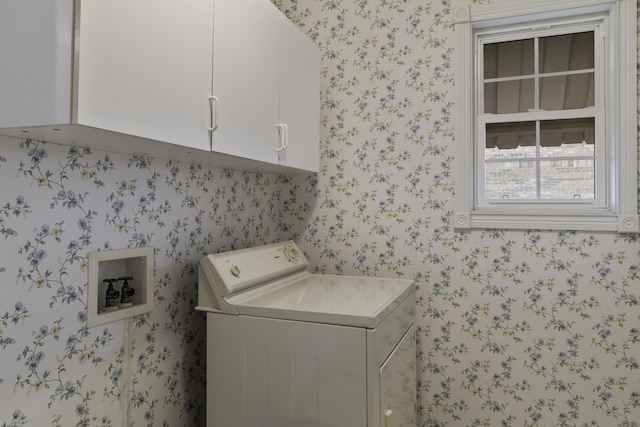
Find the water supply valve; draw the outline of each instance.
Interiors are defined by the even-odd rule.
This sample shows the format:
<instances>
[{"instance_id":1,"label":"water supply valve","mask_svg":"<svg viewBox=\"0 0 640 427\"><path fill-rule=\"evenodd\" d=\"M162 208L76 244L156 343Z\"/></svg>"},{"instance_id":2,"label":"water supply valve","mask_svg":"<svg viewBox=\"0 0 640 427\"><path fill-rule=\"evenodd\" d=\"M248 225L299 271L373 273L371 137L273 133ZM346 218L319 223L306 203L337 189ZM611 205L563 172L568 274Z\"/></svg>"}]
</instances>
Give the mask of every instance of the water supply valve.
<instances>
[{"instance_id":1,"label":"water supply valve","mask_svg":"<svg viewBox=\"0 0 640 427\"><path fill-rule=\"evenodd\" d=\"M103 282L109 284L106 291L105 304L104 308L107 310L112 310L117 308L117 300L120 296L120 292L114 289L113 283L117 282L121 279L109 278L111 279L104 279Z\"/></svg>"},{"instance_id":2,"label":"water supply valve","mask_svg":"<svg viewBox=\"0 0 640 427\"><path fill-rule=\"evenodd\" d=\"M128 281L134 279L131 275L118 278L124 282L120 292L121 296L120 302L120 306L128 306L132 305L131 298L135 293L135 289L129 287Z\"/></svg>"}]
</instances>

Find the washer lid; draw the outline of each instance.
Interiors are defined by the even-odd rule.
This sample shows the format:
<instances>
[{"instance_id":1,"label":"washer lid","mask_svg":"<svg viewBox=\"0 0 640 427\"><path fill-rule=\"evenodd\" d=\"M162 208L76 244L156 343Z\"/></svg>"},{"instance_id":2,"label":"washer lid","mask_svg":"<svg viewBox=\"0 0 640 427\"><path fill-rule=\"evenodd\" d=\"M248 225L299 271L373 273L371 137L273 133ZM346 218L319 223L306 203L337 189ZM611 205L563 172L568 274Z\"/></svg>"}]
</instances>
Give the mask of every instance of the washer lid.
<instances>
[{"instance_id":1,"label":"washer lid","mask_svg":"<svg viewBox=\"0 0 640 427\"><path fill-rule=\"evenodd\" d=\"M306 271L292 278L274 282L233 295L225 297L226 302L235 307L239 314L263 317L370 328L374 328L407 297L416 291L412 280L311 274Z\"/></svg>"}]
</instances>

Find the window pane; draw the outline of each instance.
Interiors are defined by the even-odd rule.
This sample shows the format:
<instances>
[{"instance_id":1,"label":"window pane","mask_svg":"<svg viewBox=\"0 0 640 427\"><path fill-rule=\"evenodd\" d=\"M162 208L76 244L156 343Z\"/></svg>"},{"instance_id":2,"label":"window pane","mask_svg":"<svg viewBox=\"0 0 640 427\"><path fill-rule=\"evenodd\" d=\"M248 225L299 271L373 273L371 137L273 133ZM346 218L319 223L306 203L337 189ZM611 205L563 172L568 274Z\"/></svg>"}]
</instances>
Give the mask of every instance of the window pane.
<instances>
[{"instance_id":1,"label":"window pane","mask_svg":"<svg viewBox=\"0 0 640 427\"><path fill-rule=\"evenodd\" d=\"M531 160L520 160L522 161L500 162L494 162L485 164L485 197L488 199L536 199L536 172L535 161Z\"/></svg>"},{"instance_id":2,"label":"window pane","mask_svg":"<svg viewBox=\"0 0 640 427\"><path fill-rule=\"evenodd\" d=\"M535 101L534 96L535 90L534 83L534 79L523 79L519 80L513 80L501 82L487 83L484 84L484 113L505 114L511 113L526 112L530 109L535 108Z\"/></svg>"},{"instance_id":3,"label":"window pane","mask_svg":"<svg viewBox=\"0 0 640 427\"><path fill-rule=\"evenodd\" d=\"M595 196L595 165L594 160L582 160L565 159L565 160L541 161L541 199L593 199Z\"/></svg>"},{"instance_id":4,"label":"window pane","mask_svg":"<svg viewBox=\"0 0 640 427\"><path fill-rule=\"evenodd\" d=\"M576 109L594 106L594 101L593 72L588 73L562 76L546 77L540 79L540 99L541 109L549 111L558 110Z\"/></svg>"},{"instance_id":5,"label":"window pane","mask_svg":"<svg viewBox=\"0 0 640 427\"><path fill-rule=\"evenodd\" d=\"M595 118L581 118L579 119L571 119L547 121L542 121L540 125L541 135L540 142L541 146L540 153L541 157L574 157L581 156L594 158L595 152Z\"/></svg>"},{"instance_id":6,"label":"window pane","mask_svg":"<svg viewBox=\"0 0 640 427\"><path fill-rule=\"evenodd\" d=\"M540 72L545 73L582 70L594 68L594 31L588 32L546 37L539 38L539 50Z\"/></svg>"},{"instance_id":7,"label":"window pane","mask_svg":"<svg viewBox=\"0 0 640 427\"><path fill-rule=\"evenodd\" d=\"M512 123L492 123L486 125L486 141L485 160L499 159L528 158L536 156L536 122L514 122Z\"/></svg>"},{"instance_id":8,"label":"window pane","mask_svg":"<svg viewBox=\"0 0 640 427\"><path fill-rule=\"evenodd\" d=\"M484 78L487 79L525 75L529 75L534 73L534 39L520 40L488 44L484 45Z\"/></svg>"},{"instance_id":9,"label":"window pane","mask_svg":"<svg viewBox=\"0 0 640 427\"><path fill-rule=\"evenodd\" d=\"M583 118L539 121L539 135L536 137L536 121L486 124L485 161L485 199L492 199L593 199L595 195L595 118ZM540 147L535 146L538 138Z\"/></svg>"}]
</instances>

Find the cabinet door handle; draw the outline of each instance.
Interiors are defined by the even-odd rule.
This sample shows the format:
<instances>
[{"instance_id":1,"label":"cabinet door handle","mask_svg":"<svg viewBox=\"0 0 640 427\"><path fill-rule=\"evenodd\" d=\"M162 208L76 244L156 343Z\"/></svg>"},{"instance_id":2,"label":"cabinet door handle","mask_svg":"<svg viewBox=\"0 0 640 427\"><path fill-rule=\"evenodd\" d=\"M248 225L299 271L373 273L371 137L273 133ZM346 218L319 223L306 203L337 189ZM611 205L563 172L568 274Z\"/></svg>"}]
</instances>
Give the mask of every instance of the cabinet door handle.
<instances>
[{"instance_id":1,"label":"cabinet door handle","mask_svg":"<svg viewBox=\"0 0 640 427\"><path fill-rule=\"evenodd\" d=\"M392 418L393 412L391 409L387 409L384 414L384 426L387 427L393 427Z\"/></svg>"},{"instance_id":2,"label":"cabinet door handle","mask_svg":"<svg viewBox=\"0 0 640 427\"><path fill-rule=\"evenodd\" d=\"M280 152L286 149L288 145L288 126L285 124L279 124L277 125L279 136L279 142L276 148L276 152Z\"/></svg>"},{"instance_id":3,"label":"cabinet door handle","mask_svg":"<svg viewBox=\"0 0 640 427\"><path fill-rule=\"evenodd\" d=\"M210 125L212 126L207 129L210 133L214 131L218 128L218 98L215 96L209 96L210 119Z\"/></svg>"}]
</instances>

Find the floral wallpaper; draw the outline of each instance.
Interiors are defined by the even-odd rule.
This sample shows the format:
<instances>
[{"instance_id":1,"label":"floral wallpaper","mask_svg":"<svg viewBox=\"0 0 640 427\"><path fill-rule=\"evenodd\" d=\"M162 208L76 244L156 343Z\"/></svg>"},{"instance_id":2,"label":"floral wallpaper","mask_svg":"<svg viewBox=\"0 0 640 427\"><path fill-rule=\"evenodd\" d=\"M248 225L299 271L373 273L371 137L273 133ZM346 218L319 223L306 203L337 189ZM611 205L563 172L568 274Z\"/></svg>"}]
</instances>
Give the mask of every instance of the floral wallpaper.
<instances>
[{"instance_id":1,"label":"floral wallpaper","mask_svg":"<svg viewBox=\"0 0 640 427\"><path fill-rule=\"evenodd\" d=\"M418 369L418 425L459 427L502 426L613 426L640 426L640 244L636 235L567 232L478 230L459 234L452 229L454 132L454 79L451 61L454 39L450 1L389 0L278 0L279 7L314 39L323 52L321 171L314 182L300 176L293 179L290 193L283 192L282 224L294 224L293 232L316 272L409 277L417 283ZM298 219L304 206L312 206L303 222Z\"/></svg>"},{"instance_id":2,"label":"floral wallpaper","mask_svg":"<svg viewBox=\"0 0 640 427\"><path fill-rule=\"evenodd\" d=\"M0 136L0 196L0 280L3 298L0 307L0 426L198 426L204 424L205 332L204 314L194 311L197 299L197 262L206 253L272 242L276 239L276 176L236 172L143 157L129 156ZM154 311L131 319L87 329L87 253L91 251L151 245L155 248Z\"/></svg>"},{"instance_id":3,"label":"floral wallpaper","mask_svg":"<svg viewBox=\"0 0 640 427\"><path fill-rule=\"evenodd\" d=\"M274 0L277 5L316 42L322 53L321 172L316 175L275 176L229 171L159 159L135 157L0 136L0 280L3 297L0 306L0 424L4 426L199 426L204 424L204 317L193 310L196 302L196 265L202 254L292 238L305 250L314 272L413 278L417 284L418 370L418 426L530 426L640 426L640 246L637 236L606 233L482 230L458 233L452 229L454 126L452 53L454 44L449 1L389 0ZM88 251L139 245L155 246L155 309L147 315L86 329L86 272Z\"/></svg>"}]
</instances>

